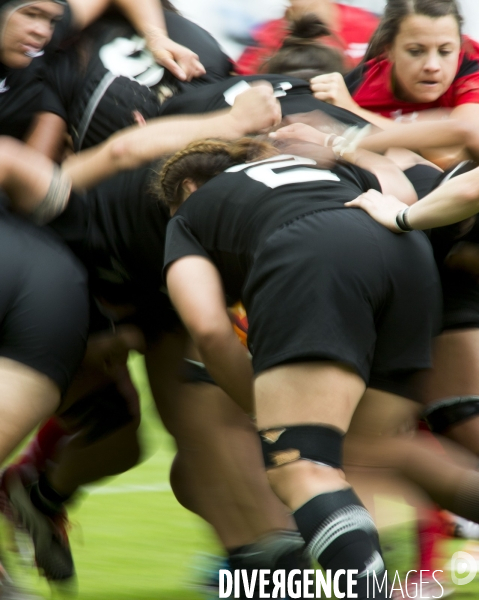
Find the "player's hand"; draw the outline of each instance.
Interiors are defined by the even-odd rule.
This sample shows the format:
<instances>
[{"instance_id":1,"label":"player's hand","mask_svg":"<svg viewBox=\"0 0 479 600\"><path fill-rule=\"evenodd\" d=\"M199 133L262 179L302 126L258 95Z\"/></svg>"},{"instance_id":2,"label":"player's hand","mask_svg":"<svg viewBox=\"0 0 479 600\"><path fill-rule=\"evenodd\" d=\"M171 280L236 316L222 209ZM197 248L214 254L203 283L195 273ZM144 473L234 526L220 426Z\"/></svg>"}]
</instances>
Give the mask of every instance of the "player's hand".
<instances>
[{"instance_id":1,"label":"player's hand","mask_svg":"<svg viewBox=\"0 0 479 600\"><path fill-rule=\"evenodd\" d=\"M282 140L292 139L299 140L324 146L329 134L323 133L312 127L303 123L294 123L281 128L276 131L269 134L269 136L275 139Z\"/></svg>"},{"instance_id":2,"label":"player's hand","mask_svg":"<svg viewBox=\"0 0 479 600\"><path fill-rule=\"evenodd\" d=\"M249 89L237 96L229 115L234 119L240 135L259 132L278 125L281 121L281 108L280 104L274 95L273 87L267 82L258 82Z\"/></svg>"},{"instance_id":3,"label":"player's hand","mask_svg":"<svg viewBox=\"0 0 479 600\"><path fill-rule=\"evenodd\" d=\"M199 56L189 49L173 41L164 33L156 30L145 33L145 38L147 46L157 62L168 70L177 78L182 81L189 81L193 78L201 76L206 72L204 67L199 60Z\"/></svg>"},{"instance_id":4,"label":"player's hand","mask_svg":"<svg viewBox=\"0 0 479 600\"><path fill-rule=\"evenodd\" d=\"M408 208L408 205L398 200L395 196L389 195L385 195L375 190L370 190L362 194L355 200L345 203L345 206L353 208L360 208L369 214L372 218L392 231L396 233L401 233L396 223L396 216L402 210Z\"/></svg>"},{"instance_id":5,"label":"player's hand","mask_svg":"<svg viewBox=\"0 0 479 600\"><path fill-rule=\"evenodd\" d=\"M346 86L343 76L338 72L320 75L315 77L310 80L310 86L315 98L354 112L357 105L352 98Z\"/></svg>"}]
</instances>

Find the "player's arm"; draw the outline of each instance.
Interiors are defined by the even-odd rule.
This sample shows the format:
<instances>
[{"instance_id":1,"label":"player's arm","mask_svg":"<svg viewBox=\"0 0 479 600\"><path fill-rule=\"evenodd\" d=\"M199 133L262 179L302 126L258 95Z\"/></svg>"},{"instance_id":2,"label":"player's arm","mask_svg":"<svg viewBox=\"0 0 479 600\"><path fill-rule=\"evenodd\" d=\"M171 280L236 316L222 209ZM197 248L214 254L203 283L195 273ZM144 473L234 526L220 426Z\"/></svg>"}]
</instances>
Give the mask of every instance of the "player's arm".
<instances>
[{"instance_id":1,"label":"player's arm","mask_svg":"<svg viewBox=\"0 0 479 600\"><path fill-rule=\"evenodd\" d=\"M470 124L463 119L452 118L447 120L412 123L403 125L391 130L374 133L360 141L359 147L373 152L384 153L392 147L404 148L420 153L424 150L460 146L466 149L473 160L479 160L479 136L475 128L471 128Z\"/></svg>"},{"instance_id":2,"label":"player's arm","mask_svg":"<svg viewBox=\"0 0 479 600\"><path fill-rule=\"evenodd\" d=\"M59 116L50 112L41 112L36 115L33 125L25 139L25 143L36 150L57 163L61 163L65 142L65 137L67 133L67 123Z\"/></svg>"},{"instance_id":3,"label":"player's arm","mask_svg":"<svg viewBox=\"0 0 479 600\"><path fill-rule=\"evenodd\" d=\"M115 134L102 144L82 152L68 159L63 165L64 170L70 175L75 189L87 189L122 170L132 169L159 158L163 155L175 152L194 141L206 138L234 139L276 124L281 120L281 107L274 97L272 87L268 84L261 84L250 89L237 97L232 108L205 116L193 116L160 118L149 121L145 127L131 127Z\"/></svg>"},{"instance_id":4,"label":"player's arm","mask_svg":"<svg viewBox=\"0 0 479 600\"><path fill-rule=\"evenodd\" d=\"M9 196L11 203L10 208L14 211L31 217L39 224L44 224L62 212L68 202L71 188L71 181L52 161L21 142L7 137L0 137L0 188Z\"/></svg>"},{"instance_id":5,"label":"player's arm","mask_svg":"<svg viewBox=\"0 0 479 600\"><path fill-rule=\"evenodd\" d=\"M197 55L189 49L170 40L166 27L163 11L160 0L68 0L70 5L75 23L81 30L99 18L106 9L113 6L120 10L135 28L140 35L144 37L148 47L157 61L181 80L190 79L204 74L205 70L201 64Z\"/></svg>"},{"instance_id":6,"label":"player's arm","mask_svg":"<svg viewBox=\"0 0 479 600\"><path fill-rule=\"evenodd\" d=\"M273 139L282 140L301 140L309 144L329 147L335 158L340 158L350 163L372 172L377 178L384 193L397 193L402 201L410 205L417 201L417 195L411 183L397 165L390 159L379 154L360 148L361 141L368 138L364 138L369 129L352 127L344 132L344 137L333 134L326 134L311 126L303 123L294 123L278 130L270 135Z\"/></svg>"},{"instance_id":7,"label":"player's arm","mask_svg":"<svg viewBox=\"0 0 479 600\"><path fill-rule=\"evenodd\" d=\"M329 73L317 76L311 79L310 84L311 90L315 98L345 109L361 117L376 126L382 129L389 129L398 126L393 120L374 113L359 106L354 100L350 94L345 82L342 74L338 73Z\"/></svg>"},{"instance_id":8,"label":"player's arm","mask_svg":"<svg viewBox=\"0 0 479 600\"><path fill-rule=\"evenodd\" d=\"M209 373L220 387L248 414L253 412L253 373L251 363L243 346L234 332L226 307L222 283L216 267L207 259L199 256L186 256L173 263L168 269L166 278L169 295L174 305L191 336Z\"/></svg>"},{"instance_id":9,"label":"player's arm","mask_svg":"<svg viewBox=\"0 0 479 600\"><path fill-rule=\"evenodd\" d=\"M346 205L361 208L373 218L396 233L401 231L397 223L397 215L407 209L406 220L412 229L427 229L449 225L471 217L479 212L479 168L451 179L426 196L420 201L409 207L392 195L383 195L371 189Z\"/></svg>"}]
</instances>

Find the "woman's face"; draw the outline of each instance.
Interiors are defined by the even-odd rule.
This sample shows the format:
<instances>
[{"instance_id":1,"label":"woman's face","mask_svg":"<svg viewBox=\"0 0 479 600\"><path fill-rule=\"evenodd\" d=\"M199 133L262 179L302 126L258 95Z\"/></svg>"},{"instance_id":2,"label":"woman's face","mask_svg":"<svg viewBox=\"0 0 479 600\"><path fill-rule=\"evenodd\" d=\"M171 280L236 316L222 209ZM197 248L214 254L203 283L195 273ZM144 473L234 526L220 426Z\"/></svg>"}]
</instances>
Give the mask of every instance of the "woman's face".
<instances>
[{"instance_id":1,"label":"woman's face","mask_svg":"<svg viewBox=\"0 0 479 600\"><path fill-rule=\"evenodd\" d=\"M394 64L393 71L396 97L410 102L423 103L434 102L448 90L452 83L457 72L461 41L458 24L453 16L448 16L433 18L422 15L411 15L402 21L398 34L388 52L388 58Z\"/></svg>"},{"instance_id":2,"label":"woman's face","mask_svg":"<svg viewBox=\"0 0 479 600\"><path fill-rule=\"evenodd\" d=\"M6 22L3 26L2 33L0 55L1 62L10 68L24 68L28 66L34 56L40 52L51 39L56 21L60 19L63 14L63 7L59 4L49 1L40 1L6 14Z\"/></svg>"}]
</instances>

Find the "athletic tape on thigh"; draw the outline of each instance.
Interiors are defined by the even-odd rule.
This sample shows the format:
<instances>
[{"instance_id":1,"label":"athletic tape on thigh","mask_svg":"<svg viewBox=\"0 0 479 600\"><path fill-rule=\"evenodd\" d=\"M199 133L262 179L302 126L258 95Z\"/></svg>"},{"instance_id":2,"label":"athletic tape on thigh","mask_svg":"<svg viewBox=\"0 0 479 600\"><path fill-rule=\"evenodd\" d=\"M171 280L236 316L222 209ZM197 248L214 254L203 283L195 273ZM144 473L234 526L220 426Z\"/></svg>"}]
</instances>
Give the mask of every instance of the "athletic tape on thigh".
<instances>
[{"instance_id":1,"label":"athletic tape on thigh","mask_svg":"<svg viewBox=\"0 0 479 600\"><path fill-rule=\"evenodd\" d=\"M259 432L265 464L266 468L277 467L303 459L315 462L336 468L342 468L342 448L343 434L338 430L330 427L318 425L298 425L264 430Z\"/></svg>"},{"instance_id":2,"label":"athletic tape on thigh","mask_svg":"<svg viewBox=\"0 0 479 600\"><path fill-rule=\"evenodd\" d=\"M442 433L452 426L479 414L479 396L460 396L458 397L448 398L428 407L424 411L423 416L431 431L438 433Z\"/></svg>"}]
</instances>

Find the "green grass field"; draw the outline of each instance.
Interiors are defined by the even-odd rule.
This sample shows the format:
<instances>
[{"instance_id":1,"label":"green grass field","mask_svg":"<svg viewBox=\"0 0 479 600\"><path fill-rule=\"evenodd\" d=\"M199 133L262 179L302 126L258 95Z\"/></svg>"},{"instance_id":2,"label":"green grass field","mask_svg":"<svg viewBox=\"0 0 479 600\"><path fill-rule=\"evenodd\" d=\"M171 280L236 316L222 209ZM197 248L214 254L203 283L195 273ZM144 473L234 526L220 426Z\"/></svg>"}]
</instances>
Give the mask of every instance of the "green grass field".
<instances>
[{"instance_id":1,"label":"green grass field","mask_svg":"<svg viewBox=\"0 0 479 600\"><path fill-rule=\"evenodd\" d=\"M78 576L78 599L85 600L194 600L202 597L189 585L195 576L194 565L201 553L220 553L213 535L204 523L177 504L168 484L168 472L174 449L173 443L161 426L153 406L139 357L133 360L134 373L142 395L143 412L142 435L149 458L137 468L94 489L70 513L73 526L71 538ZM405 524L382 533L382 540L389 569L398 569L403 572L414 567L414 524ZM71 594L73 590L51 590L45 582L39 579L34 569L18 569L10 555L10 560L23 585L45 598L57 598ZM479 599L479 574L471 584L457 588L453 597L462 600ZM462 540L447 543L445 556L450 556L466 544Z\"/></svg>"}]
</instances>

